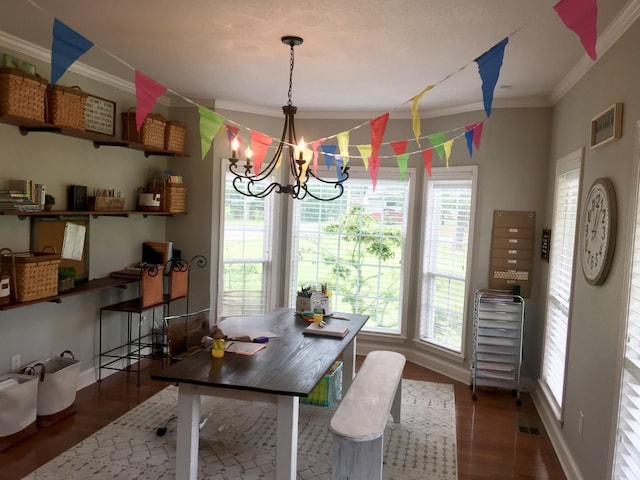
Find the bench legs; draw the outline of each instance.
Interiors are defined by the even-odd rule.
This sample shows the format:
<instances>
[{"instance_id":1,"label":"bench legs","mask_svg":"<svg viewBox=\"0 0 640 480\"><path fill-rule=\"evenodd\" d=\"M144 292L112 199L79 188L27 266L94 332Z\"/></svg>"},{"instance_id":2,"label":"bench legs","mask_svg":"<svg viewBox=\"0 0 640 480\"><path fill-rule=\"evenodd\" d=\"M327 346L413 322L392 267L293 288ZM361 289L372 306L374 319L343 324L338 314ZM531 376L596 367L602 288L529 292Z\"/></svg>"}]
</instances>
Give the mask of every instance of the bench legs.
<instances>
[{"instance_id":1,"label":"bench legs","mask_svg":"<svg viewBox=\"0 0 640 480\"><path fill-rule=\"evenodd\" d=\"M382 480L383 444L383 434L379 437L370 441L356 442L334 436L332 478L334 480Z\"/></svg>"},{"instance_id":2,"label":"bench legs","mask_svg":"<svg viewBox=\"0 0 640 480\"><path fill-rule=\"evenodd\" d=\"M400 379L397 388L391 409L391 413L394 423L400 424L401 414L401 401L402 383L402 379Z\"/></svg>"}]
</instances>

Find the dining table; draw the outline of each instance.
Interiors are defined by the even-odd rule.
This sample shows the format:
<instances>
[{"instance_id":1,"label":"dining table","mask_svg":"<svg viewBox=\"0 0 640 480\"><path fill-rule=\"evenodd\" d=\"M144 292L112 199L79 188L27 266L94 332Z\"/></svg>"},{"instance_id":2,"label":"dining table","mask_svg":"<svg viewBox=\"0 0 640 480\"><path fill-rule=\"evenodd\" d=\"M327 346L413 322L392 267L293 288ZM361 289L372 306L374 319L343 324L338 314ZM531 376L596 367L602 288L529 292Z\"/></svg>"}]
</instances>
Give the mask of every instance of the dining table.
<instances>
[{"instance_id":1,"label":"dining table","mask_svg":"<svg viewBox=\"0 0 640 480\"><path fill-rule=\"evenodd\" d=\"M343 362L342 395L348 391L355 374L356 337L370 316L338 312L324 318L326 324L349 329L344 337L304 334L305 328L310 324L291 308L279 308L261 315L225 318L216 325L223 332L244 332L250 338L256 335L268 338L263 348L250 355L227 352L220 358L213 358L210 348L202 350L151 375L152 379L174 383L178 385L178 403L176 445L176 479L196 479L198 470L200 399L202 395L249 401L268 402L276 405L276 449L275 453L276 479L296 479L298 432L299 398L308 396L338 359Z\"/></svg>"}]
</instances>

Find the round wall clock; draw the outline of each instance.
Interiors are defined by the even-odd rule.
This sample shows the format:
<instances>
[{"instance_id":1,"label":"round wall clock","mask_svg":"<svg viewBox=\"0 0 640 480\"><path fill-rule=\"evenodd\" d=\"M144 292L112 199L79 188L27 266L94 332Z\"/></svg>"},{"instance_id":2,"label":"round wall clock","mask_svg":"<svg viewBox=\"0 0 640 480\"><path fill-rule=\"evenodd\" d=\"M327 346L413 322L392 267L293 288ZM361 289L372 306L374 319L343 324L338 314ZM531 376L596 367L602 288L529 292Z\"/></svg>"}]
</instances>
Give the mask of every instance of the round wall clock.
<instances>
[{"instance_id":1,"label":"round wall clock","mask_svg":"<svg viewBox=\"0 0 640 480\"><path fill-rule=\"evenodd\" d=\"M598 285L604 283L612 263L616 239L617 209L615 192L612 182L607 178L598 178L593 183L587 197L583 211L582 230L580 244L580 250L582 269L586 280L589 284Z\"/></svg>"}]
</instances>

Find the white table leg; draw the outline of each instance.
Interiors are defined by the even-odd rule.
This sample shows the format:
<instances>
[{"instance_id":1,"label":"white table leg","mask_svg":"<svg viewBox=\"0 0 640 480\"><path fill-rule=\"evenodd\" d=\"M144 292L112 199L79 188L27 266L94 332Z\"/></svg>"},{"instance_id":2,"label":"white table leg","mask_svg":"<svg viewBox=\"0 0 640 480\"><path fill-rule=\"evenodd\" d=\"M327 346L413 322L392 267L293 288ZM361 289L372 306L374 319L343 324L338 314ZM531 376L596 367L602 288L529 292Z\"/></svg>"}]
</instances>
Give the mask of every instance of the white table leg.
<instances>
[{"instance_id":1,"label":"white table leg","mask_svg":"<svg viewBox=\"0 0 640 480\"><path fill-rule=\"evenodd\" d=\"M296 480L298 436L299 397L295 396L278 395L277 410L276 445L276 478L279 480Z\"/></svg>"},{"instance_id":2,"label":"white table leg","mask_svg":"<svg viewBox=\"0 0 640 480\"><path fill-rule=\"evenodd\" d=\"M352 381L355 376L356 352L356 338L354 337L353 339L345 349L343 352L343 354L342 396L344 396L349 389L351 385Z\"/></svg>"},{"instance_id":3,"label":"white table leg","mask_svg":"<svg viewBox=\"0 0 640 480\"><path fill-rule=\"evenodd\" d=\"M178 391L178 417L176 447L176 480L196 480L198 471L199 428L200 412L200 395L195 393L195 386L187 384L180 384Z\"/></svg>"}]
</instances>

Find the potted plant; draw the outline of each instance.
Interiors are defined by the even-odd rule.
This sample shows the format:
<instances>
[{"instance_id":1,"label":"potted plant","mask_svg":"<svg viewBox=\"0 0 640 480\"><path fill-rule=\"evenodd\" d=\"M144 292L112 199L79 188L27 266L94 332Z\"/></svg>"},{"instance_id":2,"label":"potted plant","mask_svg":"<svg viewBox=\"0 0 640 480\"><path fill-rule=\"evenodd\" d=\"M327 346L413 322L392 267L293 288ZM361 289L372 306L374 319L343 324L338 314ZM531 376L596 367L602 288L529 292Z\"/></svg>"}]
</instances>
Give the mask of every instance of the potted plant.
<instances>
[{"instance_id":1,"label":"potted plant","mask_svg":"<svg viewBox=\"0 0 640 480\"><path fill-rule=\"evenodd\" d=\"M58 293L63 292L67 290L73 289L75 286L76 269L73 267L58 267Z\"/></svg>"},{"instance_id":2,"label":"potted plant","mask_svg":"<svg viewBox=\"0 0 640 480\"><path fill-rule=\"evenodd\" d=\"M49 194L45 194L45 202L44 207L46 211L50 211L55 203L55 198L54 196Z\"/></svg>"}]
</instances>

